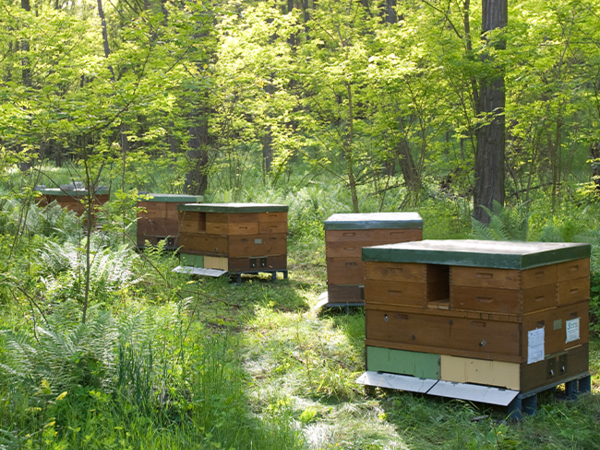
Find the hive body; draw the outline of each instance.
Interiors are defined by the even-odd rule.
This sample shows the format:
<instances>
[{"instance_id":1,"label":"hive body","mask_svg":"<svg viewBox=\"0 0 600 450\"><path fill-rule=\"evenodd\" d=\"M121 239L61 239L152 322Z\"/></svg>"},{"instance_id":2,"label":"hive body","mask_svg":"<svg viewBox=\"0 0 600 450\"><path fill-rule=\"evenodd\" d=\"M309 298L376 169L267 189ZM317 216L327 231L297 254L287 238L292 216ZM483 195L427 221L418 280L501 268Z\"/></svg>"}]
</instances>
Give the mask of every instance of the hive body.
<instances>
[{"instance_id":1,"label":"hive body","mask_svg":"<svg viewBox=\"0 0 600 450\"><path fill-rule=\"evenodd\" d=\"M179 204L180 254L182 265L221 270L232 273L256 272L265 271L269 272L287 270L287 215L288 207L284 205L245 203L207 204Z\"/></svg>"},{"instance_id":2,"label":"hive body","mask_svg":"<svg viewBox=\"0 0 600 450\"><path fill-rule=\"evenodd\" d=\"M363 293L365 269L361 256L362 248L372 246L421 240L423 223L418 213L367 213L363 214L335 214L329 217L324 223L326 244L328 300L329 304L350 303L363 303Z\"/></svg>"},{"instance_id":3,"label":"hive body","mask_svg":"<svg viewBox=\"0 0 600 450\"><path fill-rule=\"evenodd\" d=\"M463 240L459 241L425 241L365 248L362 253L366 271L365 290L367 371L392 373L429 378L448 382L490 386L522 392L530 392L585 376L588 370L589 314L589 266L590 246L586 244L524 243ZM428 361L423 368L412 361Z\"/></svg>"},{"instance_id":4,"label":"hive body","mask_svg":"<svg viewBox=\"0 0 600 450\"><path fill-rule=\"evenodd\" d=\"M55 201L62 207L74 212L80 217L85 211L85 205L87 201L88 190L82 187L75 187L71 185L67 185L60 188L48 188L41 186L36 186L36 190L43 194L38 203L39 206L45 206ZM109 200L109 191L105 188L99 188L94 192L93 205L95 207L101 206Z\"/></svg>"},{"instance_id":5,"label":"hive body","mask_svg":"<svg viewBox=\"0 0 600 450\"><path fill-rule=\"evenodd\" d=\"M160 241L165 240L165 249L176 250L179 246L179 235L180 231L179 227L177 206L184 203L201 202L203 197L194 195L170 194L162 194L152 193L150 194L145 194L145 198L137 203L138 207L144 209L137 212L137 244L138 248L144 248L147 241L152 245L157 245Z\"/></svg>"}]
</instances>

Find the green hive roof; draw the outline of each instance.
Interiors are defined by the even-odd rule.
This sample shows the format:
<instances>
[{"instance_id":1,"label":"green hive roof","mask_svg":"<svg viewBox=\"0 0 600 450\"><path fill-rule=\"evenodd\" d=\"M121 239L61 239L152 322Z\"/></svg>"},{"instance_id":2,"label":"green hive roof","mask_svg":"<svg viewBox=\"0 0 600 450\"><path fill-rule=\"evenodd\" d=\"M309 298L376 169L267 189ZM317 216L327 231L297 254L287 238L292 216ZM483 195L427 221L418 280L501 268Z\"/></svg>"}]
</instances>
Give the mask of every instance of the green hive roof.
<instances>
[{"instance_id":1,"label":"green hive roof","mask_svg":"<svg viewBox=\"0 0 600 450\"><path fill-rule=\"evenodd\" d=\"M36 190L45 195L63 196L80 197L88 194L88 189L72 189L48 188L36 187L35 191ZM109 190L105 187L101 187L95 191L95 195L99 195L108 194Z\"/></svg>"},{"instance_id":2,"label":"green hive roof","mask_svg":"<svg viewBox=\"0 0 600 450\"><path fill-rule=\"evenodd\" d=\"M288 212L288 205L271 204L251 203L190 203L178 205L178 211L185 211L206 212L215 213L249 213L272 212Z\"/></svg>"},{"instance_id":3,"label":"green hive roof","mask_svg":"<svg viewBox=\"0 0 600 450\"><path fill-rule=\"evenodd\" d=\"M457 240L427 240L362 248L362 261L418 263L495 268L515 269L519 270L590 257L591 249L590 244L570 243L512 242L500 241Z\"/></svg>"},{"instance_id":4,"label":"green hive roof","mask_svg":"<svg viewBox=\"0 0 600 450\"><path fill-rule=\"evenodd\" d=\"M204 199L202 195L171 194L153 193L148 193L144 194L140 194L148 197L147 199L143 199L139 201L158 202L184 203L193 203L200 202Z\"/></svg>"},{"instance_id":5,"label":"green hive roof","mask_svg":"<svg viewBox=\"0 0 600 450\"><path fill-rule=\"evenodd\" d=\"M368 229L423 229L423 221L420 215L415 212L388 212L386 213L367 213L345 214L335 214L331 216L325 221L324 230L345 230Z\"/></svg>"}]
</instances>

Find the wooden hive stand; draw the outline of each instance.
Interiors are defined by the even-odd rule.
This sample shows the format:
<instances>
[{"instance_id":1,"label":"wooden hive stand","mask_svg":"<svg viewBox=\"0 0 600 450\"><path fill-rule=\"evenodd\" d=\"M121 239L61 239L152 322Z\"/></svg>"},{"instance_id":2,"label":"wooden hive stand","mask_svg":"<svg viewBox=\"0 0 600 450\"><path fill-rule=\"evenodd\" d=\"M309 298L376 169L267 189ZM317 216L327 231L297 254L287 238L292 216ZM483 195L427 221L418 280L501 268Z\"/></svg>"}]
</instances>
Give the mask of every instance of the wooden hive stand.
<instances>
[{"instance_id":1,"label":"wooden hive stand","mask_svg":"<svg viewBox=\"0 0 600 450\"><path fill-rule=\"evenodd\" d=\"M522 413L534 413L537 407L537 393L565 384L568 397L590 391L589 350L590 244L507 242L464 240L440 240L415 242L364 248L362 256L366 269L365 292L366 327L366 372L359 379L359 383L504 406L512 417L520 418Z\"/></svg>"},{"instance_id":2,"label":"wooden hive stand","mask_svg":"<svg viewBox=\"0 0 600 450\"><path fill-rule=\"evenodd\" d=\"M410 212L389 213L333 214L324 223L326 247L327 275L327 292L321 295L318 307L337 307L362 306L364 302L363 289L364 285L365 269L361 256L362 248L379 245L422 240L423 221L418 213Z\"/></svg>"},{"instance_id":3,"label":"wooden hive stand","mask_svg":"<svg viewBox=\"0 0 600 450\"><path fill-rule=\"evenodd\" d=\"M139 249L145 248L147 241L152 245L156 245L161 241L165 240L165 249L172 250L176 250L179 246L179 234L178 211L177 207L179 204L201 202L203 197L199 195L140 193L146 197L138 202L137 206L146 210L137 212L137 245Z\"/></svg>"},{"instance_id":4,"label":"wooden hive stand","mask_svg":"<svg viewBox=\"0 0 600 450\"><path fill-rule=\"evenodd\" d=\"M39 206L46 206L55 201L62 207L74 212L80 217L85 211L84 203L88 194L87 188L83 187L82 183L73 183L68 185L61 185L60 188L48 188L44 185L36 186L35 190L40 192L42 195L38 203ZM95 207L100 206L107 202L110 196L108 189L105 187L99 187L94 194L94 199L93 203Z\"/></svg>"},{"instance_id":5,"label":"wooden hive stand","mask_svg":"<svg viewBox=\"0 0 600 450\"><path fill-rule=\"evenodd\" d=\"M241 274L257 274L263 272L270 273L273 281L277 279L277 273L281 272L286 280L288 276L287 263L287 221L288 205L243 203L207 204L179 204L180 258L181 265L174 269L177 272L209 276L219 276L228 273L236 276L236 282L241 283Z\"/></svg>"}]
</instances>

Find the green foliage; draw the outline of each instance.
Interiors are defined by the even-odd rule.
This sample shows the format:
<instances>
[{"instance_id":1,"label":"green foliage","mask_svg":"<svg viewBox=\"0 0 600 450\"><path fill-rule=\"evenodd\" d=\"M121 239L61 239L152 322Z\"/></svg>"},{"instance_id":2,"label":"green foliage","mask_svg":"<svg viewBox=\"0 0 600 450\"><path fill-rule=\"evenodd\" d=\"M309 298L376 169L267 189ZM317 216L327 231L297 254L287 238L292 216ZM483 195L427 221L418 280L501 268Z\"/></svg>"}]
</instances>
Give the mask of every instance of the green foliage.
<instances>
[{"instance_id":1,"label":"green foliage","mask_svg":"<svg viewBox=\"0 0 600 450\"><path fill-rule=\"evenodd\" d=\"M486 225L472 218L472 223L473 229L472 238L486 240L515 241L526 241L527 239L529 216L527 211L523 205L515 208L504 207L494 200L492 210L482 207L490 217L490 223Z\"/></svg>"}]
</instances>

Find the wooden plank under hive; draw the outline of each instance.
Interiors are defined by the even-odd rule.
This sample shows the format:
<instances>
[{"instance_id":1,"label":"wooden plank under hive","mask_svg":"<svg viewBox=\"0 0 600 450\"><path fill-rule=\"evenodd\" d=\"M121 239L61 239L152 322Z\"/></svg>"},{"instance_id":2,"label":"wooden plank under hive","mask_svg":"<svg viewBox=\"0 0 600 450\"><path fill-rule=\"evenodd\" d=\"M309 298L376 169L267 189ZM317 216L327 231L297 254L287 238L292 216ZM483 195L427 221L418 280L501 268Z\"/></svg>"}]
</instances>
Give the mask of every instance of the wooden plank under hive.
<instances>
[{"instance_id":1,"label":"wooden plank under hive","mask_svg":"<svg viewBox=\"0 0 600 450\"><path fill-rule=\"evenodd\" d=\"M423 222L418 213L368 213L364 214L334 214L327 219L324 225L325 231L328 286L328 303L361 303L362 295L362 287L364 283L365 268L361 258L362 247L369 246L410 241L422 239L422 232Z\"/></svg>"},{"instance_id":2,"label":"wooden plank under hive","mask_svg":"<svg viewBox=\"0 0 600 450\"><path fill-rule=\"evenodd\" d=\"M287 215L288 207L284 205L245 203L211 204L191 203L178 206L181 235L181 253L204 255L203 268L224 270L230 273L287 271Z\"/></svg>"},{"instance_id":3,"label":"wooden plank under hive","mask_svg":"<svg viewBox=\"0 0 600 450\"><path fill-rule=\"evenodd\" d=\"M147 241L152 245L156 245L161 241L166 240L165 248L172 250L177 249L180 244L179 235L181 231L197 232L199 224L197 217L187 217L183 229L180 225L177 208L178 204L201 201L203 196L176 194L145 193L140 195L145 197L137 203L138 208L144 208L137 213L137 244L139 248L144 248Z\"/></svg>"}]
</instances>

